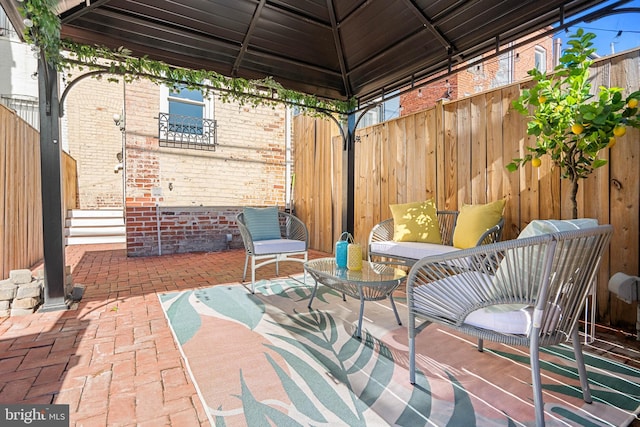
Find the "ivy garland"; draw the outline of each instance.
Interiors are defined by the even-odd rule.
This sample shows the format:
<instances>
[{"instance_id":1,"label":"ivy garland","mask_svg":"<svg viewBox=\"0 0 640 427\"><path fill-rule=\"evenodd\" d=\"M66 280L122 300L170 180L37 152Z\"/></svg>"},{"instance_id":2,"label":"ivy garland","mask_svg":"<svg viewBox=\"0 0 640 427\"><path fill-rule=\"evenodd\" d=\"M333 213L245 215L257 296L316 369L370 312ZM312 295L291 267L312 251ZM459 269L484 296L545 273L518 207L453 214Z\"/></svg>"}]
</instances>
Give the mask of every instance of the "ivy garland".
<instances>
[{"instance_id":1,"label":"ivy garland","mask_svg":"<svg viewBox=\"0 0 640 427\"><path fill-rule=\"evenodd\" d=\"M273 106L277 104L284 103L296 106L313 115L318 115L335 113L344 114L354 110L356 106L355 98L348 101L330 100L292 90L286 89L271 77L258 80L251 80L227 77L213 71L203 70L196 70L173 66L147 57L133 57L130 50L123 47L113 50L103 46L91 46L60 39L60 20L55 11L57 0L27 0L20 9L26 24L24 37L26 41L40 48L40 52L46 62L54 66L61 72L65 72L69 75L75 66L81 71L87 68L92 71L102 71L106 74L122 76L125 82L131 82L140 78L145 78L157 84L170 84L175 90L180 86L202 90L204 95L208 96L215 92L219 93L223 102L236 101L242 105L247 104L254 106L266 105ZM118 81L117 77L109 77L108 81ZM70 52L63 56L63 51Z\"/></svg>"}]
</instances>

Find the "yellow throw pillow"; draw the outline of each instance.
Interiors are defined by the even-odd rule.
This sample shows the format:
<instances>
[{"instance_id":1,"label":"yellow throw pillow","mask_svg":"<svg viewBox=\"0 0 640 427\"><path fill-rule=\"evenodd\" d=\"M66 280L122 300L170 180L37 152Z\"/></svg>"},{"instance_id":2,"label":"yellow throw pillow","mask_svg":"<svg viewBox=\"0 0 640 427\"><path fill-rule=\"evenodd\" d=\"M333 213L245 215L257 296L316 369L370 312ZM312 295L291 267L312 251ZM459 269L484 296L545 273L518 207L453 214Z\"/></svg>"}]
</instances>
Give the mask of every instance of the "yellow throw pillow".
<instances>
[{"instance_id":1,"label":"yellow throw pillow","mask_svg":"<svg viewBox=\"0 0 640 427\"><path fill-rule=\"evenodd\" d=\"M437 214L437 210L433 198L423 202L415 202L411 203L390 205L391 210L394 222L394 235L393 240L399 242L420 242L442 244Z\"/></svg>"},{"instance_id":2,"label":"yellow throw pillow","mask_svg":"<svg viewBox=\"0 0 640 427\"><path fill-rule=\"evenodd\" d=\"M455 248L463 249L475 247L482 234L492 227L498 224L502 217L506 199L504 199L486 204L467 205L465 203L460 210L455 227L453 238L453 244Z\"/></svg>"}]
</instances>

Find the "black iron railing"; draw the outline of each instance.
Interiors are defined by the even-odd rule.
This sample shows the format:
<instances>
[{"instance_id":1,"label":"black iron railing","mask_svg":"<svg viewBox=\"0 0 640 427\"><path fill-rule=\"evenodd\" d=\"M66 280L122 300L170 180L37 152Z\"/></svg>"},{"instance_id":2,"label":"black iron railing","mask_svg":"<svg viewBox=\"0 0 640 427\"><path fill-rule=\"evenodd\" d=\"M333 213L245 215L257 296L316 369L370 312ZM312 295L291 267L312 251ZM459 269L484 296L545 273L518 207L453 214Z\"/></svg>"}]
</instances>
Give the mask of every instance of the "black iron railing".
<instances>
[{"instance_id":1,"label":"black iron railing","mask_svg":"<svg viewBox=\"0 0 640 427\"><path fill-rule=\"evenodd\" d=\"M212 119L207 119L196 117L164 113L159 113L159 146L164 147L194 149L215 151L217 143L216 121Z\"/></svg>"}]
</instances>

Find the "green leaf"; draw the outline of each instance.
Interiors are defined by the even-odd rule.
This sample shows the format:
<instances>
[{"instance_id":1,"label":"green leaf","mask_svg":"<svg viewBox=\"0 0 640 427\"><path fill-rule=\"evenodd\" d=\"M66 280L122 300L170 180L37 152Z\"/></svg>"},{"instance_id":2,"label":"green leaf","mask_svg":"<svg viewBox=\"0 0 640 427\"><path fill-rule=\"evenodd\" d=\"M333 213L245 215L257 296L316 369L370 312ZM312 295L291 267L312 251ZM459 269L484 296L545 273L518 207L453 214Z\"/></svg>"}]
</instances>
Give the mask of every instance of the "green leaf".
<instances>
[{"instance_id":1,"label":"green leaf","mask_svg":"<svg viewBox=\"0 0 640 427\"><path fill-rule=\"evenodd\" d=\"M512 162L508 164L507 163L506 167L509 172L513 172L517 170L519 166L519 163L513 162Z\"/></svg>"},{"instance_id":2,"label":"green leaf","mask_svg":"<svg viewBox=\"0 0 640 427\"><path fill-rule=\"evenodd\" d=\"M416 382L413 386L413 390L410 398L403 412L396 421L394 425L405 426L414 426L425 425L425 422L430 418L433 398L429 382L424 374L420 371L416 369Z\"/></svg>"},{"instance_id":3,"label":"green leaf","mask_svg":"<svg viewBox=\"0 0 640 427\"><path fill-rule=\"evenodd\" d=\"M347 373L350 374L358 372L364 368L374 356L374 342L370 334L362 334L362 342L361 351L358 357L351 367L348 369Z\"/></svg>"},{"instance_id":4,"label":"green leaf","mask_svg":"<svg viewBox=\"0 0 640 427\"><path fill-rule=\"evenodd\" d=\"M454 388L454 398L455 404L453 413L447 424L449 426L476 426L475 411L469 395L463 386L452 374L447 371L447 375Z\"/></svg>"},{"instance_id":5,"label":"green leaf","mask_svg":"<svg viewBox=\"0 0 640 427\"><path fill-rule=\"evenodd\" d=\"M317 408L312 399L310 399L291 377L280 367L268 353L265 353L265 356L277 374L287 395L298 411L315 421L322 423L325 423L327 420Z\"/></svg>"},{"instance_id":6,"label":"green leaf","mask_svg":"<svg viewBox=\"0 0 640 427\"><path fill-rule=\"evenodd\" d=\"M342 398L327 381L327 376L294 354L280 347L267 345L270 348L275 351L283 357L289 366L297 372L310 389L314 390L315 398L326 408L330 410L348 425L360 425L361 421L358 416L347 406Z\"/></svg>"},{"instance_id":7,"label":"green leaf","mask_svg":"<svg viewBox=\"0 0 640 427\"><path fill-rule=\"evenodd\" d=\"M601 159L596 159L592 164L593 169L601 167L607 164L607 160Z\"/></svg>"},{"instance_id":8,"label":"green leaf","mask_svg":"<svg viewBox=\"0 0 640 427\"><path fill-rule=\"evenodd\" d=\"M344 367L327 356L325 354L322 350L323 346L316 348L310 345L300 342L293 338L281 335L272 335L291 345L302 350L315 359L324 366L326 370L332 374L337 380L344 383L348 382ZM273 346L271 348L280 353L281 349L277 347Z\"/></svg>"},{"instance_id":9,"label":"green leaf","mask_svg":"<svg viewBox=\"0 0 640 427\"><path fill-rule=\"evenodd\" d=\"M374 404L382 395L391 381L395 367L393 358L387 346L382 343L380 343L379 353L377 353L377 358L366 385L359 395L361 401L368 407L372 407Z\"/></svg>"},{"instance_id":10,"label":"green leaf","mask_svg":"<svg viewBox=\"0 0 640 427\"><path fill-rule=\"evenodd\" d=\"M277 425L285 425L294 427L302 425L298 422L287 415L273 408L258 401L257 400L250 391L243 377L242 371L240 371L241 387L241 396L238 397L241 399L246 423L249 426L256 426L271 425L269 418Z\"/></svg>"},{"instance_id":11,"label":"green leaf","mask_svg":"<svg viewBox=\"0 0 640 427\"><path fill-rule=\"evenodd\" d=\"M192 291L187 291L180 294L176 300L170 306L166 311L169 320L180 345L183 345L191 339L197 332L200 328L201 324L201 320L199 315L189 301Z\"/></svg>"},{"instance_id":12,"label":"green leaf","mask_svg":"<svg viewBox=\"0 0 640 427\"><path fill-rule=\"evenodd\" d=\"M237 322L245 325L252 330L256 327L262 318L265 311L264 303L256 296L247 292L244 287L238 286L227 287L225 286L216 286L210 288L194 291L195 296L205 305L226 317ZM247 304L245 300L251 301Z\"/></svg>"}]
</instances>

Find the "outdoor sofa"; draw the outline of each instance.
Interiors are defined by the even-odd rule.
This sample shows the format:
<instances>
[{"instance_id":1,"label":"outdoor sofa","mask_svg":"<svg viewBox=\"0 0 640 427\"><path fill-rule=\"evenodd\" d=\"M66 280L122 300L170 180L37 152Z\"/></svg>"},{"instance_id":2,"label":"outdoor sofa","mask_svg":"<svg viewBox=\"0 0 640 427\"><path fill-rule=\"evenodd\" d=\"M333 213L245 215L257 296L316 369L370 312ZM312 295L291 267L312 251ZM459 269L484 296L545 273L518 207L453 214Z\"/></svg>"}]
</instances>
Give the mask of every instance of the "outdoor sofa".
<instances>
[{"instance_id":1,"label":"outdoor sofa","mask_svg":"<svg viewBox=\"0 0 640 427\"><path fill-rule=\"evenodd\" d=\"M504 224L503 212L505 199L493 203L470 205L463 205L460 211L454 210L436 210L434 200L404 204L390 205L393 217L376 224L370 232L368 242L368 257L369 261L406 265L411 266L420 259L429 256L438 255L500 241Z\"/></svg>"}]
</instances>

